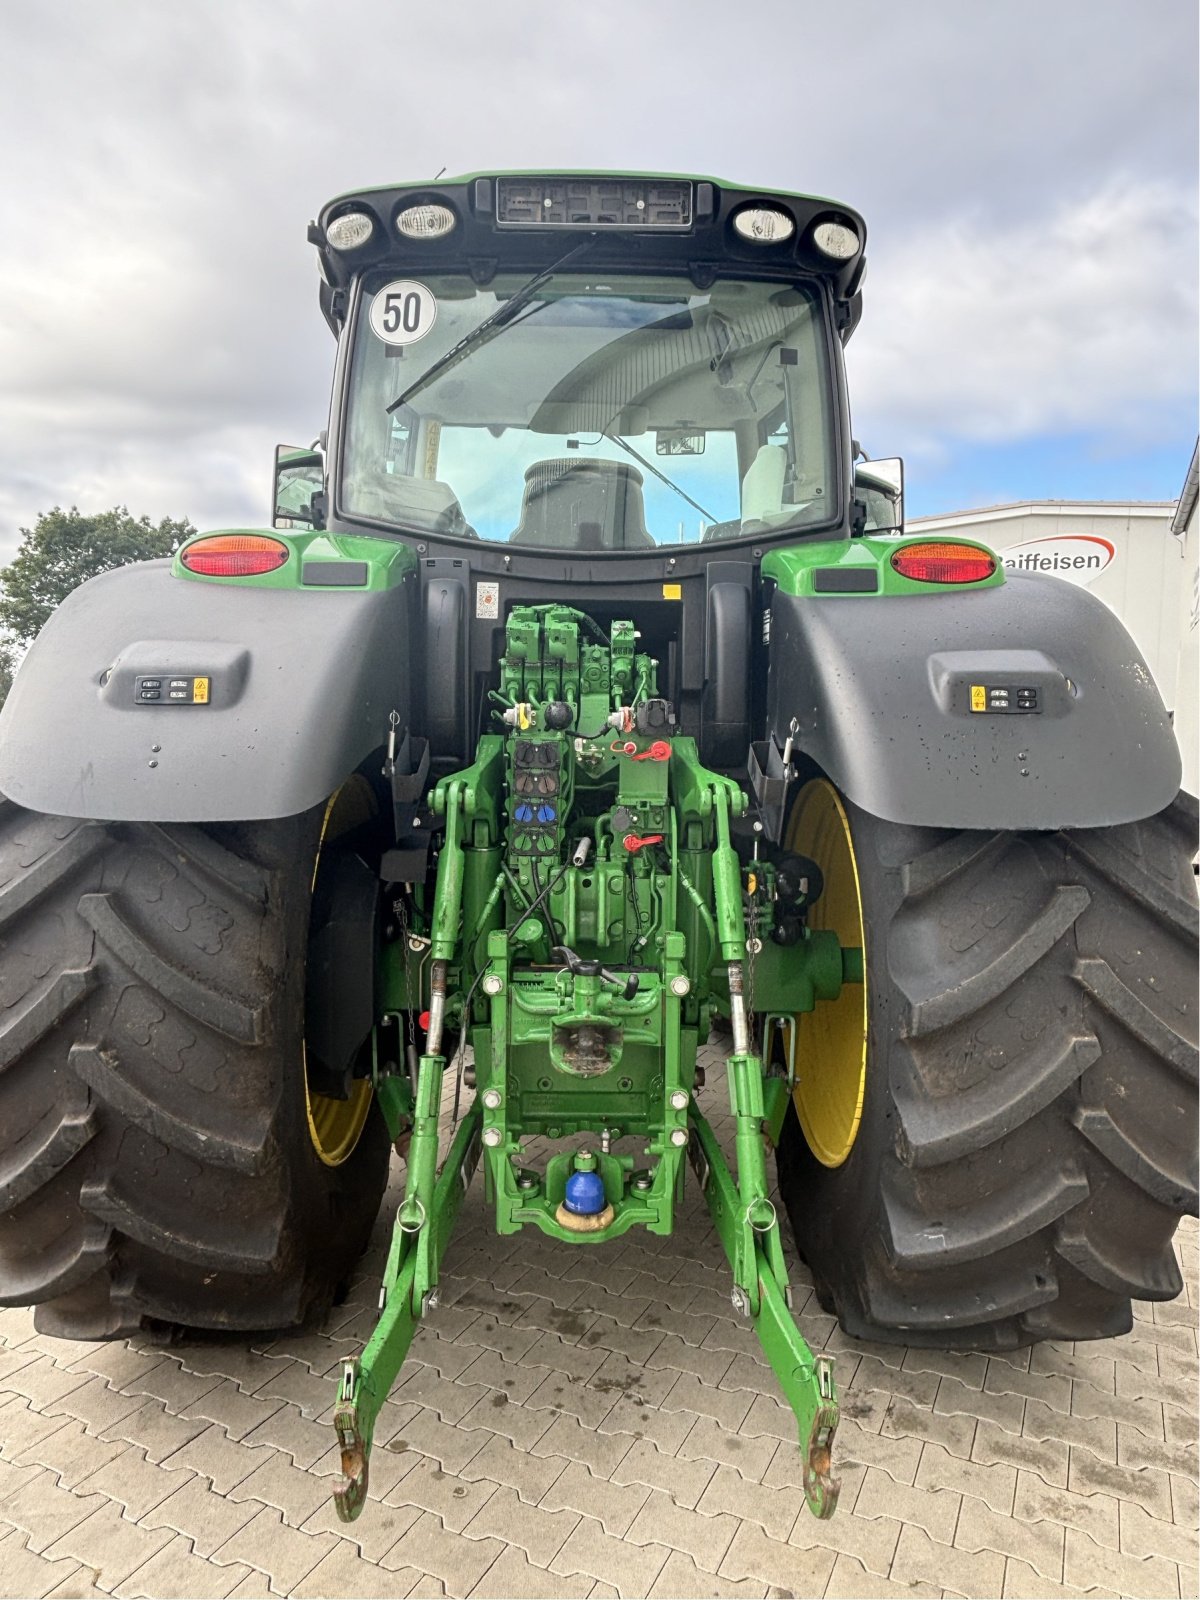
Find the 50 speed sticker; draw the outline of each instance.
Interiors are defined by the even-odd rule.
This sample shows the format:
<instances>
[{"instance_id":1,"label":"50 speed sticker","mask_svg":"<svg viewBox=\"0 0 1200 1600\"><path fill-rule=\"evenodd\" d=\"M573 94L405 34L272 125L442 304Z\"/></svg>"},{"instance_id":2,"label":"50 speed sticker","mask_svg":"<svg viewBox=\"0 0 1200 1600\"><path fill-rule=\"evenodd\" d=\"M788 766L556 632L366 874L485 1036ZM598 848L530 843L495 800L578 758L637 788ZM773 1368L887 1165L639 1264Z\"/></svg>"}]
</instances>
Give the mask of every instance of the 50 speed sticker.
<instances>
[{"instance_id":1,"label":"50 speed sticker","mask_svg":"<svg viewBox=\"0 0 1200 1600\"><path fill-rule=\"evenodd\" d=\"M437 319L437 299L424 284L408 280L396 280L385 285L372 299L369 315L370 326L377 337L387 344L401 346L416 342L425 337L432 329Z\"/></svg>"}]
</instances>

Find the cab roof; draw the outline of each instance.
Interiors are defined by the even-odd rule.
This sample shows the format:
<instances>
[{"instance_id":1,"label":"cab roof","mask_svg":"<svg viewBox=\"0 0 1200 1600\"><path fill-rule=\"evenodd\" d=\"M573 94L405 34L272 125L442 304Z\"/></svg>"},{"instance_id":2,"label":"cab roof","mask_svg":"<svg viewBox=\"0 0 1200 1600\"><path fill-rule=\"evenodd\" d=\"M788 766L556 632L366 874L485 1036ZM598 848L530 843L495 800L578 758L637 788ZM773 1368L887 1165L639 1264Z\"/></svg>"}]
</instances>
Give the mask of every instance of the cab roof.
<instances>
[{"instance_id":1,"label":"cab roof","mask_svg":"<svg viewBox=\"0 0 1200 1600\"><path fill-rule=\"evenodd\" d=\"M703 290L720 274L788 280L821 278L830 288L843 341L859 321L867 228L860 214L839 201L794 192L740 185L698 175L551 171L495 171L367 188L341 194L323 206L307 235L319 251L322 311L336 333L345 319L350 284L363 270L384 265L423 274L467 271L477 283L487 284L498 270L539 271L590 237L587 270L685 273ZM785 214L795 225L787 239L765 243L740 236L732 220L757 202ZM397 231L397 217L415 205L441 205L453 216L453 225L442 238L409 238ZM837 223L857 234L858 247L848 259L833 260L817 246L813 235L823 223ZM371 223L370 237L352 249L337 249L328 239L329 224L349 213L362 213Z\"/></svg>"}]
</instances>

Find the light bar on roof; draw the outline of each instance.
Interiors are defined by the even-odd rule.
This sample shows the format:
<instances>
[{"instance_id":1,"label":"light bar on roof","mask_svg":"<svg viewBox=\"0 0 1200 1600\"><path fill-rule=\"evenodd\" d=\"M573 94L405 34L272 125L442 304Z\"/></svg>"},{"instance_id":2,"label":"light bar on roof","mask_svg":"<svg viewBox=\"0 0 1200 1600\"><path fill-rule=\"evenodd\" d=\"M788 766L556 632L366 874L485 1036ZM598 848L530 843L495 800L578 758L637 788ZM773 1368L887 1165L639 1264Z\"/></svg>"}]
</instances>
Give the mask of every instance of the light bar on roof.
<instances>
[{"instance_id":1,"label":"light bar on roof","mask_svg":"<svg viewBox=\"0 0 1200 1600\"><path fill-rule=\"evenodd\" d=\"M500 226L528 228L585 227L685 231L693 224L693 184L683 181L600 179L584 178L502 178L497 181L496 220Z\"/></svg>"}]
</instances>

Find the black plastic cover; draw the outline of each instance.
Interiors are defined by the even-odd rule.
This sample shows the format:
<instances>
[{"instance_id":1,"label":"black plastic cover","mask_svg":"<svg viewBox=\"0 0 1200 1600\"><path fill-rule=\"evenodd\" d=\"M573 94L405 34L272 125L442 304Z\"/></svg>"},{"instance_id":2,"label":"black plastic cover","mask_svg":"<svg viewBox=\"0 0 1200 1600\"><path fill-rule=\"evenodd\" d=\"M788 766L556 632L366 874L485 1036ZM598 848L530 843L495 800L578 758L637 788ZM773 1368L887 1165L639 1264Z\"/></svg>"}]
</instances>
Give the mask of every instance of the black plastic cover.
<instances>
[{"instance_id":1,"label":"black plastic cover","mask_svg":"<svg viewBox=\"0 0 1200 1600\"><path fill-rule=\"evenodd\" d=\"M326 799L387 736L389 712L398 711L401 728L410 722L411 609L415 580L386 591L280 589L176 579L167 560L121 567L83 584L54 612L23 662L0 717L0 792L25 807L47 813L111 820L194 821L251 820L295 815ZM209 703L169 707L136 701L134 680L149 674L205 675L209 680Z\"/></svg>"},{"instance_id":2,"label":"black plastic cover","mask_svg":"<svg viewBox=\"0 0 1200 1600\"><path fill-rule=\"evenodd\" d=\"M1039 829L1104 826L1140 819L1163 809L1178 792L1182 765L1167 713L1138 649L1114 613L1086 591L1055 578L1011 572L1003 586L969 593L831 600L772 595L768 727L781 746L796 719L796 748L811 757L857 806L890 821L935 827ZM1037 713L1000 715L972 711L971 686L999 684L1037 688Z\"/></svg>"}]
</instances>

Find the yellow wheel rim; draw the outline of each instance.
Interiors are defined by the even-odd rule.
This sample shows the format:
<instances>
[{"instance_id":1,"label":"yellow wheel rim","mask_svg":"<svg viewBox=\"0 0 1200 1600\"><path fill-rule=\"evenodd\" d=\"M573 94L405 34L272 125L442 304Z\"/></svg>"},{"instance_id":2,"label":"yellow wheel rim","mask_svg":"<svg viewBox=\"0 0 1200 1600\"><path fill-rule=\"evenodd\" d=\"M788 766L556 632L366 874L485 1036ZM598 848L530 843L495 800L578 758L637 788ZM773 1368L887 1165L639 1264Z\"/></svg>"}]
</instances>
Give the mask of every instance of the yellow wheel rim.
<instances>
[{"instance_id":1,"label":"yellow wheel rim","mask_svg":"<svg viewBox=\"0 0 1200 1600\"><path fill-rule=\"evenodd\" d=\"M312 1144L320 1160L327 1166L337 1167L347 1160L357 1145L368 1117L373 1096L371 1079L355 1079L347 1099L342 1100L315 1092L309 1086L307 1059L305 1054L305 1096L308 1127ZM311 882L314 892L319 878L325 845L373 816L376 810L373 794L366 780L357 775L346 782L327 803Z\"/></svg>"},{"instance_id":2,"label":"yellow wheel rim","mask_svg":"<svg viewBox=\"0 0 1200 1600\"><path fill-rule=\"evenodd\" d=\"M796 1080L793 1096L802 1131L815 1158L830 1169L844 1164L852 1150L861 1121L866 1083L867 1045L867 1009L866 952L859 876L847 815L835 787L823 778L806 783L795 803L788 832L787 847L811 858L821 869L825 889L807 917L810 929L834 931L843 947L863 949L864 983L846 983L835 1001L818 1000L813 1011L796 1016Z\"/></svg>"}]
</instances>

